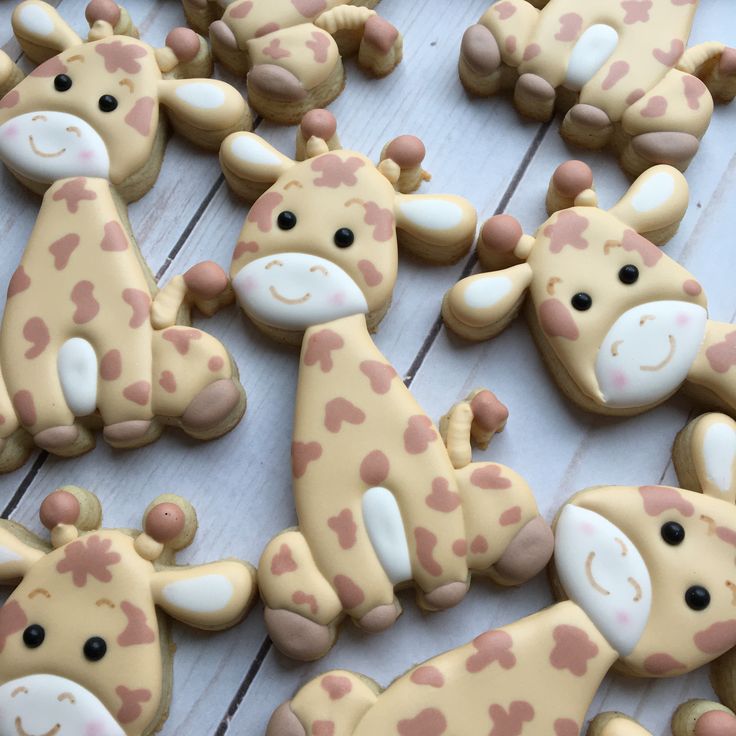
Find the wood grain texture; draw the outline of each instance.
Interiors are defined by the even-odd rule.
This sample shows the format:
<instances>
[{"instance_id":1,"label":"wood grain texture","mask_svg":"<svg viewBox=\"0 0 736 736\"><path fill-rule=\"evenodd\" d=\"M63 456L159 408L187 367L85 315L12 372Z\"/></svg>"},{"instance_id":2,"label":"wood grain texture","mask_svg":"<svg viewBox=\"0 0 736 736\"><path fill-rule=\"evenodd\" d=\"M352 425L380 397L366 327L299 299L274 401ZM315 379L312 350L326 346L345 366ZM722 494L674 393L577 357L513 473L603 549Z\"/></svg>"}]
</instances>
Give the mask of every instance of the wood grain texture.
<instances>
[{"instance_id":1,"label":"wood grain texture","mask_svg":"<svg viewBox=\"0 0 736 736\"><path fill-rule=\"evenodd\" d=\"M421 404L436 418L473 387L486 385L496 392L512 411L508 427L481 457L506 463L527 477L548 520L571 493L593 484L675 482L669 456L673 436L695 409L680 397L643 416L622 421L596 418L568 406L546 373L522 318L493 342L471 346L448 335L437 323L442 293L473 265L472 257L448 268L429 267L402 255L393 305L376 336L377 343L410 384ZM233 308L198 324L221 338L236 359L250 400L244 422L226 437L211 443L197 443L169 430L154 446L131 452L113 451L102 443L90 455L64 462L39 453L24 468L0 479L0 505L10 517L40 532L37 512L41 499L57 485L70 482L88 487L101 497L109 525L136 526L149 499L169 490L187 496L198 509L201 529L192 547L179 556L183 563L236 555L255 563L266 540L294 522L288 457L298 353L265 339ZM380 12L405 33L405 62L385 80L369 80L353 61L347 63L348 85L333 106L343 144L377 157L383 144L399 133L414 133L427 144L426 166L434 177L421 191L462 193L478 207L481 219L506 209L531 232L544 220L544 195L551 170L566 157L582 158L593 165L602 202L612 204L627 184L612 156L569 149L557 135L558 121L544 127L519 118L508 99L478 100L466 97L457 79L456 64L461 32L484 12L489 0L420 1L382 0ZM347 624L330 656L312 665L291 663L269 647L259 607L235 630L214 635L195 633L177 624L174 697L163 735L262 734L272 710L308 678L331 667L355 668L385 685L415 663L550 603L547 581L540 577L520 590L504 590L479 581L459 608L441 614L421 615L408 592L400 596L406 612L389 632L369 637ZM202 259L214 259L226 268L248 207L228 191L216 159L175 138L169 144L159 180L151 192L130 208L132 225L146 260L163 282ZM736 107L718 107L698 157L687 172L693 202L679 233L665 250L692 271L707 290L712 317L731 322L736 315L734 216L736 209ZM658 735L667 734L670 714L683 699L712 695L705 670L687 677L649 683L608 677L590 712L615 708L637 716ZM36 215L38 200L0 169L0 234L3 248L0 283L6 283L17 264ZM126 4L146 40L160 45L171 27L185 22L177 0L130 0ZM715 39L736 45L732 0L707 0L700 9L692 42ZM257 131L288 155L293 153L294 129L261 123ZM9 23L13 2L0 0L0 42L13 55ZM59 0L60 11L82 31L84 0Z\"/></svg>"}]
</instances>

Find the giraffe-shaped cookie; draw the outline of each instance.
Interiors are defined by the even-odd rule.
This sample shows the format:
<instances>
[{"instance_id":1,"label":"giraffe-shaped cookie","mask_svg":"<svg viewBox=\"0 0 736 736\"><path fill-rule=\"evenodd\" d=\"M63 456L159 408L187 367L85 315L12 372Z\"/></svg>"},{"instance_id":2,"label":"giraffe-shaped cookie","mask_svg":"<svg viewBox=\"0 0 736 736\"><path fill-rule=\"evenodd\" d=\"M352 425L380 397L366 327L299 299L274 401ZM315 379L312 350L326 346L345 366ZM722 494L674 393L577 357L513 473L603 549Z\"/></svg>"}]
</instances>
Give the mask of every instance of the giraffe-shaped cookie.
<instances>
[{"instance_id":1,"label":"giraffe-shaped cookie","mask_svg":"<svg viewBox=\"0 0 736 736\"><path fill-rule=\"evenodd\" d=\"M548 120L557 108L565 111L561 132L566 141L592 149L615 146L624 169L634 177L653 164L666 163L685 171L696 152L712 118L713 100L730 102L736 94L736 50L716 41L686 48L699 0L548 0L531 3L526 0L502 0L491 5L478 24L471 26L463 36L459 66L460 78L469 92L487 97L505 88L513 88L514 104L522 114L537 120Z\"/></svg>"},{"instance_id":2,"label":"giraffe-shaped cookie","mask_svg":"<svg viewBox=\"0 0 736 736\"><path fill-rule=\"evenodd\" d=\"M731 708L736 700L733 675L736 620L734 613L734 555L736 544L736 423L725 415L709 414L697 419L678 436L674 453L676 469L695 479L695 490L658 486L600 486L577 493L562 507L556 518L553 587L561 602L514 623L481 634L472 641L423 663L393 682L385 691L367 678L345 671L332 671L311 681L274 713L267 731L267 736L301 736L321 734L336 736L456 736L499 736L579 736L588 709L606 673L616 664L617 671L640 678L678 676L715 661L712 680L720 699ZM613 730L604 736L644 736L639 730ZM709 732L708 736L732 734L733 730Z\"/></svg>"},{"instance_id":3,"label":"giraffe-shaped cookie","mask_svg":"<svg viewBox=\"0 0 736 736\"><path fill-rule=\"evenodd\" d=\"M176 495L163 495L151 503L144 514L143 531L100 529L101 511L97 497L78 487L66 486L47 496L40 509L41 522L51 531L51 545L14 522L0 520L0 582L16 586L0 612L0 731L3 735L88 736L147 736L157 731L167 716L172 686L172 645L163 613L194 627L208 631L228 628L239 622L248 610L256 593L254 568L235 559L194 566L175 566L174 553L192 543L198 522L191 504Z\"/></svg>"},{"instance_id":4,"label":"giraffe-shaped cookie","mask_svg":"<svg viewBox=\"0 0 736 736\"><path fill-rule=\"evenodd\" d=\"M247 123L247 109L241 96L229 85L209 79L177 79L208 72L211 64L206 42L189 29L174 29L161 50L118 32L136 34L127 13L109 0L94 0L88 5L89 41L83 42L49 4L28 0L15 7L12 27L27 56L42 64L0 100L0 159L23 184L45 196L22 259L10 282L0 338L0 472L21 465L30 450L29 435L38 446L61 456L78 455L94 446L93 426L102 426L105 439L115 447L136 447L157 439L165 424L176 424L192 436L205 439L221 435L237 424L246 406L235 365L223 345L205 333L189 326L189 307L196 305L209 314L230 294L225 273L213 263L199 264L159 292L131 234L123 203L141 197L155 183L164 150L168 120L177 131L205 147L217 147L226 135Z\"/></svg>"},{"instance_id":5,"label":"giraffe-shaped cookie","mask_svg":"<svg viewBox=\"0 0 736 736\"><path fill-rule=\"evenodd\" d=\"M729 709L717 703L701 700L691 700L680 706L674 714L671 725L672 736L733 736L736 732L736 715ZM653 736L650 732L633 720L623 714L610 712L601 714L592 720L587 731L587 736Z\"/></svg>"},{"instance_id":6,"label":"giraffe-shaped cookie","mask_svg":"<svg viewBox=\"0 0 736 736\"><path fill-rule=\"evenodd\" d=\"M608 211L598 208L590 169L584 163L572 161L559 166L552 179L547 200L550 217L533 236L524 235L518 222L507 214L493 217L483 225L477 249L482 266L495 270L465 278L448 291L442 308L446 326L466 338L477 341L497 335L516 316L528 292L525 310L530 329L551 373L565 394L583 409L603 414L634 415L657 406L682 387L701 401L736 413L736 381L734 377L734 325L708 320L704 290L692 275L653 244L666 242L674 233L688 206L688 187L683 175L670 166L655 166L643 174L613 208Z\"/></svg>"},{"instance_id":7,"label":"giraffe-shaped cookie","mask_svg":"<svg viewBox=\"0 0 736 736\"><path fill-rule=\"evenodd\" d=\"M299 162L284 156L253 133L234 134L222 145L221 158L226 177L237 192L251 199L267 188L250 209L230 269L235 290L245 314L269 335L291 342L302 341L292 447L293 488L300 528L281 533L268 544L260 560L259 578L269 633L278 647L293 658L314 659L329 651L345 613L367 632L388 628L401 613L394 586L414 583L422 608L435 611L457 604L466 593L471 572L486 575L503 584L518 584L538 573L551 555L551 535L524 480L512 470L493 463L470 463L470 436L484 446L506 420L506 410L488 390L474 392L450 411L438 432L371 338L370 332L386 312L396 279L399 243L422 258L447 263L465 253L475 231L475 210L461 197L402 194L419 186L424 148L418 139L403 135L387 145L378 166L356 151L339 149L333 117L325 111L311 111L302 123L297 144Z\"/></svg>"},{"instance_id":8,"label":"giraffe-shaped cookie","mask_svg":"<svg viewBox=\"0 0 736 736\"><path fill-rule=\"evenodd\" d=\"M216 2L204 0L183 0L185 12L192 26L204 33L208 26L213 51L218 60L235 73L247 76L249 102L258 113L268 119L284 123L298 123L308 110L325 106L339 95L346 82L341 58L357 54L360 66L375 77L387 76L402 59L402 38L394 26L376 14L373 8L379 0L234 0L230 2Z\"/></svg>"}]
</instances>

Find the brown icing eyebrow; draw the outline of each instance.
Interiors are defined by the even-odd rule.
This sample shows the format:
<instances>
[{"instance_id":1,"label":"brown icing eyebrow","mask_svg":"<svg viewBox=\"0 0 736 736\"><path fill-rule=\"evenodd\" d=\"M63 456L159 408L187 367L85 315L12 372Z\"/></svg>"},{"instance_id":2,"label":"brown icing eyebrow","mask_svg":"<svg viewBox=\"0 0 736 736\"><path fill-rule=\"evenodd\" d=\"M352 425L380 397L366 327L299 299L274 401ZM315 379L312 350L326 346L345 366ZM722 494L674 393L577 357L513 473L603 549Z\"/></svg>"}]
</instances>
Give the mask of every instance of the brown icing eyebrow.
<instances>
[{"instance_id":1,"label":"brown icing eyebrow","mask_svg":"<svg viewBox=\"0 0 736 736\"><path fill-rule=\"evenodd\" d=\"M736 584L735 584L729 580L728 579L725 583L726 587L728 587L731 592L733 597L732 600L732 605L736 607Z\"/></svg>"},{"instance_id":2,"label":"brown icing eyebrow","mask_svg":"<svg viewBox=\"0 0 736 736\"><path fill-rule=\"evenodd\" d=\"M99 600L94 604L98 607L105 606L112 608L116 607L114 603L108 599L107 598L103 598Z\"/></svg>"},{"instance_id":3,"label":"brown icing eyebrow","mask_svg":"<svg viewBox=\"0 0 736 736\"><path fill-rule=\"evenodd\" d=\"M20 687L15 688L11 694L11 698L13 698L22 693L24 694L28 694L28 691L29 692L27 688L22 686L18 686Z\"/></svg>"},{"instance_id":4,"label":"brown icing eyebrow","mask_svg":"<svg viewBox=\"0 0 736 736\"><path fill-rule=\"evenodd\" d=\"M294 186L295 186L299 188L303 188L303 186L300 182L296 180L293 180L289 182L284 186L285 191Z\"/></svg>"},{"instance_id":5,"label":"brown icing eyebrow","mask_svg":"<svg viewBox=\"0 0 736 736\"><path fill-rule=\"evenodd\" d=\"M621 242L614 240L608 240L604 245L604 255L608 255L611 249L616 248L621 246Z\"/></svg>"},{"instance_id":6,"label":"brown icing eyebrow","mask_svg":"<svg viewBox=\"0 0 736 736\"><path fill-rule=\"evenodd\" d=\"M80 54L76 54L71 56L66 60L69 64L69 62L78 61L84 62L85 60L84 56Z\"/></svg>"},{"instance_id":7,"label":"brown icing eyebrow","mask_svg":"<svg viewBox=\"0 0 736 736\"><path fill-rule=\"evenodd\" d=\"M39 595L41 595L48 599L51 598L51 594L45 589L41 588L37 588L29 593L28 598L31 599Z\"/></svg>"},{"instance_id":8,"label":"brown icing eyebrow","mask_svg":"<svg viewBox=\"0 0 736 736\"><path fill-rule=\"evenodd\" d=\"M119 81L119 86L124 86L128 87L131 93L133 93L135 89L135 87L134 83L131 79L127 78L123 79Z\"/></svg>"},{"instance_id":9,"label":"brown icing eyebrow","mask_svg":"<svg viewBox=\"0 0 736 736\"><path fill-rule=\"evenodd\" d=\"M555 285L562 282L561 278L553 276L548 280L546 290L549 295L553 296L555 292Z\"/></svg>"}]
</instances>

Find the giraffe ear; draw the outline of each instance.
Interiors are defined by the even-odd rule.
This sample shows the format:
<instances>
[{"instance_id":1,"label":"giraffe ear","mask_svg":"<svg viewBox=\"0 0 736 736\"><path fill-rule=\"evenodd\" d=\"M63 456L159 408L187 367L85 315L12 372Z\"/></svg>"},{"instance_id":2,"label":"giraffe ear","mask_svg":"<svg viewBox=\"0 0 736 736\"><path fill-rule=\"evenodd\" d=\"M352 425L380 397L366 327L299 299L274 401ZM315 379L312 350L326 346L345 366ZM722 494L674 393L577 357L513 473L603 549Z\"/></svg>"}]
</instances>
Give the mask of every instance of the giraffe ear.
<instances>
[{"instance_id":1,"label":"giraffe ear","mask_svg":"<svg viewBox=\"0 0 736 736\"><path fill-rule=\"evenodd\" d=\"M665 165L659 165L649 169L636 180L621 200L611 209L610 213L656 244L663 244L673 236L686 212L689 201L689 189L685 177L675 168Z\"/></svg>"},{"instance_id":2,"label":"giraffe ear","mask_svg":"<svg viewBox=\"0 0 736 736\"><path fill-rule=\"evenodd\" d=\"M41 539L30 533L23 527L11 521L0 520L0 583L9 583L23 578L34 564L47 554L48 548Z\"/></svg>"},{"instance_id":3,"label":"giraffe ear","mask_svg":"<svg viewBox=\"0 0 736 736\"><path fill-rule=\"evenodd\" d=\"M159 100L166 109L173 126L181 135L205 148L216 149L229 134L250 126L250 115L246 104L241 94L232 86L218 80L202 78L193 79L164 79L159 84Z\"/></svg>"},{"instance_id":4,"label":"giraffe ear","mask_svg":"<svg viewBox=\"0 0 736 736\"><path fill-rule=\"evenodd\" d=\"M281 153L258 135L246 131L230 135L223 143L220 149L220 163L228 183L235 192L249 201L254 201L264 192L282 175L297 163Z\"/></svg>"},{"instance_id":5,"label":"giraffe ear","mask_svg":"<svg viewBox=\"0 0 736 736\"><path fill-rule=\"evenodd\" d=\"M677 436L673 451L673 458L677 474L682 487L733 503L736 501L736 422L725 414L709 413L692 420Z\"/></svg>"},{"instance_id":6,"label":"giraffe ear","mask_svg":"<svg viewBox=\"0 0 736 736\"><path fill-rule=\"evenodd\" d=\"M397 194L395 201L396 226L400 245L422 259L440 263L450 263L455 261L467 252L471 246L475 235L477 216L475 208L465 198L449 195L411 195Z\"/></svg>"},{"instance_id":7,"label":"giraffe ear","mask_svg":"<svg viewBox=\"0 0 736 736\"><path fill-rule=\"evenodd\" d=\"M255 572L249 564L235 560L227 560L198 566L166 568L154 573L151 584L154 602L173 617L196 628L216 630L226 628L238 622L249 609L255 594Z\"/></svg>"},{"instance_id":8,"label":"giraffe ear","mask_svg":"<svg viewBox=\"0 0 736 736\"><path fill-rule=\"evenodd\" d=\"M528 264L524 263L499 271L478 274L464 278L452 287L445 296L442 309L443 319L448 328L462 337L472 340L482 340L490 338L501 332L512 320L518 312L531 282L532 270Z\"/></svg>"},{"instance_id":9,"label":"giraffe ear","mask_svg":"<svg viewBox=\"0 0 736 736\"><path fill-rule=\"evenodd\" d=\"M82 40L61 17L55 8L40 0L24 0L14 10L12 16L12 26L16 37L26 55L34 62L40 63L69 48L81 44Z\"/></svg>"}]
</instances>

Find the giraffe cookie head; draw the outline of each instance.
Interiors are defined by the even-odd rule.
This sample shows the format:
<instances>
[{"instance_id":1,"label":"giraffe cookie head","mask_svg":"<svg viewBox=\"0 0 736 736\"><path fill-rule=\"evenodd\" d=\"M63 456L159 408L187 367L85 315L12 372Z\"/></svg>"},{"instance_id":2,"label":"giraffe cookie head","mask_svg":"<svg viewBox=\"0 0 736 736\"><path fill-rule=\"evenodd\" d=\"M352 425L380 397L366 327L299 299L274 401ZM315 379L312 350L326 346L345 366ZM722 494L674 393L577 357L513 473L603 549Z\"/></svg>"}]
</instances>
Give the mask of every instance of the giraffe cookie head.
<instances>
[{"instance_id":1,"label":"giraffe cookie head","mask_svg":"<svg viewBox=\"0 0 736 736\"><path fill-rule=\"evenodd\" d=\"M375 326L387 309L396 280L399 244L427 259L443 262L455 260L467 250L475 232L476 216L472 205L458 197L438 195L408 195L400 192L416 189L423 175L420 165L425 151L419 139L404 135L389 143L378 166L358 152L338 149L333 116L325 111L313 111L304 119L299 135L306 161L293 161L254 134L240 133L227 138L221 150L221 163L231 185L246 196L258 197L247 216L231 265L233 284L243 310L258 324L298 334L307 327L354 314L366 313L369 324Z\"/></svg>"},{"instance_id":2,"label":"giraffe cookie head","mask_svg":"<svg viewBox=\"0 0 736 736\"><path fill-rule=\"evenodd\" d=\"M144 533L100 528L100 507L94 495L75 487L65 487L48 496L41 507L41 520L51 531L52 547L17 525L5 521L0 528L0 580L10 583L20 582L0 611L0 733L103 734L133 736L151 732L160 723L168 705L164 681L171 676L161 658L163 642L155 607L197 628L215 629L233 625L244 615L254 594L253 575L248 565L231 560L190 567L163 566L163 560L171 564L173 551L191 542L197 526L193 508L177 496L161 496L145 511Z\"/></svg>"},{"instance_id":3,"label":"giraffe cookie head","mask_svg":"<svg viewBox=\"0 0 736 736\"><path fill-rule=\"evenodd\" d=\"M247 113L242 97L230 85L210 79L178 79L210 65L206 43L189 29L173 29L163 49L158 49L127 35L114 35L125 11L107 0L92 0L86 11L91 28L87 42L81 40L52 6L38 0L27 0L16 7L12 17L15 34L27 54L40 65L0 100L0 158L16 176L33 188L41 189L55 180L76 176L105 177L125 191L125 183L145 169L162 145L160 125L166 115L178 131L202 145L217 146L228 133L243 127ZM155 180L155 171L146 174L146 182Z\"/></svg>"},{"instance_id":4,"label":"giraffe cookie head","mask_svg":"<svg viewBox=\"0 0 736 736\"><path fill-rule=\"evenodd\" d=\"M721 656L736 646L736 474L736 423L724 415L710 413L694 421L680 435L673 454L681 482L688 480L694 491L662 486L622 487L602 487L578 493L561 511L556 522L555 567L565 594L582 607L605 638L619 654L624 670L640 676L661 677L686 673Z\"/></svg>"},{"instance_id":5,"label":"giraffe cookie head","mask_svg":"<svg viewBox=\"0 0 736 736\"><path fill-rule=\"evenodd\" d=\"M514 316L527 295L530 325L541 349L571 382L583 405L608 411L640 411L664 400L683 383L703 341L707 319L706 300L701 287L685 269L662 253L646 235L661 242L671 236L686 210L689 192L683 175L670 166L654 167L637 179L622 199L610 210L599 209L589 168L580 162L567 162L554 173L547 205L553 213L533 236L523 235L519 223L507 216L494 217L483 225L478 248L482 264L496 270L462 279L446 296L443 312L447 325L464 336L479 339L497 334Z\"/></svg>"}]
</instances>

